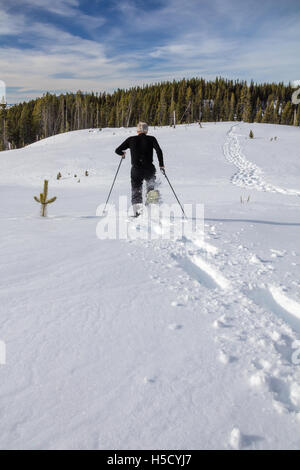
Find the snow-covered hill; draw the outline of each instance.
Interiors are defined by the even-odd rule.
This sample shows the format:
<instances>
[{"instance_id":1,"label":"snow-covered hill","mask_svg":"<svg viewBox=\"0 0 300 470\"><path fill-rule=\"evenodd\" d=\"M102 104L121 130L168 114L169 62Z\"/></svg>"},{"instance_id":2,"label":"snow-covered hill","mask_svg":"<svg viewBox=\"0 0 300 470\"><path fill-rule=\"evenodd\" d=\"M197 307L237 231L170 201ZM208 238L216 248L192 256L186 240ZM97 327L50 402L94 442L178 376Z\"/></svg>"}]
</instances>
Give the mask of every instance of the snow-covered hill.
<instances>
[{"instance_id":1,"label":"snow-covered hill","mask_svg":"<svg viewBox=\"0 0 300 470\"><path fill-rule=\"evenodd\" d=\"M151 129L163 148L168 175L183 202L205 204L205 241L198 232L191 237L168 240L99 240L96 235L98 205L104 202L119 161L113 150L135 129L85 130L54 136L19 150L0 153L1 221L0 257L0 338L6 345L6 365L0 365L0 447L23 449L81 448L86 449L214 449L218 448L273 449L300 447L300 162L300 129L286 126L236 123L204 123L202 128L195 125ZM48 219L39 218L39 206L32 198L41 192L44 177L49 179L49 195L59 198L50 206ZM117 204L119 195L130 195L129 180L130 164L128 156L122 165L111 200ZM174 196L161 176L160 188L164 202L173 204ZM134 229L145 230L142 222L130 221ZM248 138L250 128L254 133L254 140ZM62 177L59 181L55 177L60 170Z\"/></svg>"}]
</instances>

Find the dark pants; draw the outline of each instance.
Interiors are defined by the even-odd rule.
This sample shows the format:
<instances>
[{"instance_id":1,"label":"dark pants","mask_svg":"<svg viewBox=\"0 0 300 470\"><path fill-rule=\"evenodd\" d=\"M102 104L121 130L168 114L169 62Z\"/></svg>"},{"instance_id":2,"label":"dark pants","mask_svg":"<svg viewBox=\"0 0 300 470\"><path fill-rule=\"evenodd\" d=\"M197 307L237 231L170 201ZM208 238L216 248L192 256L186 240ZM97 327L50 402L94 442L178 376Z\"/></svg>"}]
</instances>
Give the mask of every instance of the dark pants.
<instances>
[{"instance_id":1,"label":"dark pants","mask_svg":"<svg viewBox=\"0 0 300 470\"><path fill-rule=\"evenodd\" d=\"M142 168L132 166L131 171L131 177L132 199L132 204L137 204L143 202L142 197L143 185L143 181L146 180L146 187L147 193L155 188L156 174L156 170L153 164L152 167Z\"/></svg>"}]
</instances>

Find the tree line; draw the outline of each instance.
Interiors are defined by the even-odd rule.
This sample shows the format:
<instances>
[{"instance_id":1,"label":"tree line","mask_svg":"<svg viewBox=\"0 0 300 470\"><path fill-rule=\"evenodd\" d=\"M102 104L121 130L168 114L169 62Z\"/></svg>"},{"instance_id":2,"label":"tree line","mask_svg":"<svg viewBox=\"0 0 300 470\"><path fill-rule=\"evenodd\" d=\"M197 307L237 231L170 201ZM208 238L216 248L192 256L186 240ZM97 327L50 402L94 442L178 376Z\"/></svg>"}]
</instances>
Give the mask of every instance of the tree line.
<instances>
[{"instance_id":1,"label":"tree line","mask_svg":"<svg viewBox=\"0 0 300 470\"><path fill-rule=\"evenodd\" d=\"M300 105L297 111L291 101L293 90L291 86L280 83L248 84L244 81L217 78L213 81L207 81L201 77L130 88L126 90L119 89L112 93L68 93L59 95L47 93L36 99L14 105L8 108L2 105L0 111L0 150L19 148L39 140L59 133L86 128L121 127L135 126L138 121L144 121L153 126L174 125L174 116L177 124L207 121L239 121L299 125L300 121Z\"/></svg>"}]
</instances>

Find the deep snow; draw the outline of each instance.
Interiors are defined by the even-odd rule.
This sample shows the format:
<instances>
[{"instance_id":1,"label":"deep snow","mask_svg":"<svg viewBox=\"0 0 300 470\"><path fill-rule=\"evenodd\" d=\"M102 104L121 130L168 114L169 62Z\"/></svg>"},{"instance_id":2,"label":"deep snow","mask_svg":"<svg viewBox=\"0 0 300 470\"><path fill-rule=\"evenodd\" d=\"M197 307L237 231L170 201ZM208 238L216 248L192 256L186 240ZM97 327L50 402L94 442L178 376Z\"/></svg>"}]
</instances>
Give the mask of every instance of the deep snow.
<instances>
[{"instance_id":1,"label":"deep snow","mask_svg":"<svg viewBox=\"0 0 300 470\"><path fill-rule=\"evenodd\" d=\"M300 300L299 243L300 221L300 129L286 126L237 123L204 123L202 129L197 125L150 129L163 148L168 174L183 203L203 203L205 211L205 241L199 232L190 237L173 240L99 240L96 235L98 205L103 203L119 161L113 150L135 129L82 130L54 136L19 150L0 153L1 216L0 315L0 339L6 343L6 365L0 365L0 447L8 449L146 449L224 449L300 449L300 342ZM50 207L48 219L39 218L39 206L32 198L41 192L44 177L49 179L49 195L59 197ZM117 204L119 195L130 195L128 155L121 168L111 200ZM174 204L174 197L162 176L160 188L164 202ZM132 222L140 231L146 230L142 222ZM251 127L256 138L247 138ZM60 181L55 180L59 170L63 176Z\"/></svg>"}]
</instances>

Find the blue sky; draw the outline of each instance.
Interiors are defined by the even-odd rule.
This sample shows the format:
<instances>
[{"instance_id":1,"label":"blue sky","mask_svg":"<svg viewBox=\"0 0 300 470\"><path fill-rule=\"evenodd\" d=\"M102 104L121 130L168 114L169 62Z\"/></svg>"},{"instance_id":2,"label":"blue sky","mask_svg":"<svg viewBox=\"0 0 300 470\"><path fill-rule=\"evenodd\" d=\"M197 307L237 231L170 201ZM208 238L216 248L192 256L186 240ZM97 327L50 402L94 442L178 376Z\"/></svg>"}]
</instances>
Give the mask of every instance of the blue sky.
<instances>
[{"instance_id":1,"label":"blue sky","mask_svg":"<svg viewBox=\"0 0 300 470\"><path fill-rule=\"evenodd\" d=\"M287 82L300 78L300 56L298 48L300 41L300 0L294 0L143 0L90 0L0 0L0 80L6 81L8 102L18 102L42 95L46 91L59 93L66 91L112 91L119 88L195 76L213 79L218 76L235 79L252 79L257 82Z\"/></svg>"}]
</instances>

